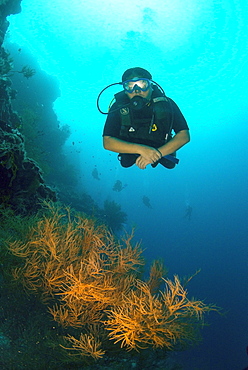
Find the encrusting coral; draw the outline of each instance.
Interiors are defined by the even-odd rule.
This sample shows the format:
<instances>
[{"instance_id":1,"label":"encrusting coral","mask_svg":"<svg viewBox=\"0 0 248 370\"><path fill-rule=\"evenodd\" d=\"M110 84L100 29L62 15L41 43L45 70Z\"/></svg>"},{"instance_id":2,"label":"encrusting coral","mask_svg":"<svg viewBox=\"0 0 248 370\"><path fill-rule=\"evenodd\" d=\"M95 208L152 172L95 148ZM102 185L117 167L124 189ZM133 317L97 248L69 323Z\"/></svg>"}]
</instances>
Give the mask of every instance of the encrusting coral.
<instances>
[{"instance_id":1,"label":"encrusting coral","mask_svg":"<svg viewBox=\"0 0 248 370\"><path fill-rule=\"evenodd\" d=\"M191 344L198 340L199 325L203 324L203 314L208 311L215 310L215 306L205 304L201 301L189 300L187 291L176 275L174 281L164 278L165 269L160 261L155 261L150 270L150 276L147 281L142 280L142 275L141 271L144 264L140 244L132 245L133 234L125 236L122 241L117 241L113 235L102 225L98 226L93 221L82 215L74 214L68 207L64 213L60 208L46 203L47 209L45 213L33 227L29 229L26 240L22 240L9 242L9 251L23 260L23 266L16 268L13 272L14 277L22 282L26 289L39 295L48 308L54 320L67 330L74 328L73 335L68 334L65 338L69 345L62 346L72 353L76 353L82 356L89 356L95 359L101 358L108 349L116 348L115 343L129 350L137 350L149 347L156 348L164 348L170 350L179 344L183 345ZM78 339L74 337L75 331L79 331Z\"/></svg>"}]
</instances>

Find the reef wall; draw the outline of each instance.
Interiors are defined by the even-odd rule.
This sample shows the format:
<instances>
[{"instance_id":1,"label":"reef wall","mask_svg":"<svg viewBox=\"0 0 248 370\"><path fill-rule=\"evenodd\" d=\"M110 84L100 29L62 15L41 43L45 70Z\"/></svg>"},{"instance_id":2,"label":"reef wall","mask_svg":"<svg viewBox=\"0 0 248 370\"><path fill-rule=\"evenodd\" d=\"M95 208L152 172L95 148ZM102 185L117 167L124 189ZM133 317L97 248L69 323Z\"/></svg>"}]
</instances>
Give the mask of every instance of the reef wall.
<instances>
[{"instance_id":1,"label":"reef wall","mask_svg":"<svg viewBox=\"0 0 248 370\"><path fill-rule=\"evenodd\" d=\"M8 16L13 14L17 14L21 12L21 1L23 0L0 0L0 45L2 45L5 35L9 25L9 23L6 18Z\"/></svg>"},{"instance_id":2,"label":"reef wall","mask_svg":"<svg viewBox=\"0 0 248 370\"><path fill-rule=\"evenodd\" d=\"M46 185L39 167L35 161L27 156L24 144L24 138L18 129L23 123L20 116L13 110L12 100L16 98L17 91L12 88L11 71L13 67L12 60L9 54L3 47L3 42L10 23L6 20L7 16L21 12L21 0L0 0L0 207L4 208L9 207L21 214L29 214L37 211L38 205L42 199L46 199L56 201L56 194Z\"/></svg>"}]
</instances>

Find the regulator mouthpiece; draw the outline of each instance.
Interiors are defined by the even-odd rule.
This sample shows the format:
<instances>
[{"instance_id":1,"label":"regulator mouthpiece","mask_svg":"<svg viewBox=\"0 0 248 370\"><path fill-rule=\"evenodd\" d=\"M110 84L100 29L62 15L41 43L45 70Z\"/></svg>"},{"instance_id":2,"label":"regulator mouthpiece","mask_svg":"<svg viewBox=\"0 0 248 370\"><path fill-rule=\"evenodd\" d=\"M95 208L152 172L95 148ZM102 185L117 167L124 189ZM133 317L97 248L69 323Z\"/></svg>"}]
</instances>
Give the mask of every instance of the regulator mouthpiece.
<instances>
[{"instance_id":1,"label":"regulator mouthpiece","mask_svg":"<svg viewBox=\"0 0 248 370\"><path fill-rule=\"evenodd\" d=\"M140 96L135 96L131 99L130 100L130 108L134 110L139 110L143 108L148 102L148 100Z\"/></svg>"}]
</instances>

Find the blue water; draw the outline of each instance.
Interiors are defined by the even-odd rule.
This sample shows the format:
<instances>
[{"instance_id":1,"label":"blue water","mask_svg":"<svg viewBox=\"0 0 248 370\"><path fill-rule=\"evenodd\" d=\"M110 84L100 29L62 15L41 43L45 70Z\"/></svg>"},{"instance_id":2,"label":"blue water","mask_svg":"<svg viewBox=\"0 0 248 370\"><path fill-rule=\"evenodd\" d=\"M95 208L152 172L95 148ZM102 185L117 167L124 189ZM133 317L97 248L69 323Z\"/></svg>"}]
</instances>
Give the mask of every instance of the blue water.
<instances>
[{"instance_id":1,"label":"blue water","mask_svg":"<svg viewBox=\"0 0 248 370\"><path fill-rule=\"evenodd\" d=\"M127 230L136 225L136 239L141 241L148 261L162 257L171 275L188 276L200 268L201 272L194 278L189 286L189 295L214 303L223 308L225 316L210 314L206 319L210 325L203 330L203 342L197 347L184 353L175 354L175 359L183 363L185 370L241 370L248 365L246 350L248 343L248 224L248 175L247 171L248 153L247 144L248 86L247 82L248 70L248 4L246 0L192 0L116 1L52 0L22 0L22 14L9 17L8 42L16 43L35 57L43 70L59 80L61 95L53 105L61 125L69 124L72 132L65 149L69 156L73 154L74 162L78 167L79 189L85 189L101 207L105 199L117 201L128 215ZM155 81L162 85L167 95L177 102L188 122L192 141L178 152L180 163L176 169L170 171L160 167L141 170L137 168L121 169L114 154L102 149L102 130L105 119L96 109L97 94L108 84L120 81L123 71L134 66L146 68L151 72ZM118 90L111 89L101 99L102 109L106 110L113 94ZM114 192L112 188L117 179L128 185L120 193ZM186 205L193 207L192 217L190 221L184 218ZM146 208L142 201L144 194L150 198L152 209ZM91 174L96 166L101 181L95 180Z\"/></svg>"}]
</instances>

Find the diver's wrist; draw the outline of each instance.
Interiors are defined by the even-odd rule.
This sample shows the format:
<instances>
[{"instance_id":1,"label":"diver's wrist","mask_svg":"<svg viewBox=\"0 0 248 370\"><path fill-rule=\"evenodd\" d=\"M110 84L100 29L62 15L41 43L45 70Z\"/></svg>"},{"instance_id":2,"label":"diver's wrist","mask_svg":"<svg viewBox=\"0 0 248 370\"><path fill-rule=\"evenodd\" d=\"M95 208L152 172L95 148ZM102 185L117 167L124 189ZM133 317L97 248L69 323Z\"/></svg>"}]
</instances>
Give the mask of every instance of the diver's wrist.
<instances>
[{"instance_id":1,"label":"diver's wrist","mask_svg":"<svg viewBox=\"0 0 248 370\"><path fill-rule=\"evenodd\" d=\"M160 160L163 156L163 155L159 149L157 147L156 149L157 151L160 155Z\"/></svg>"}]
</instances>

